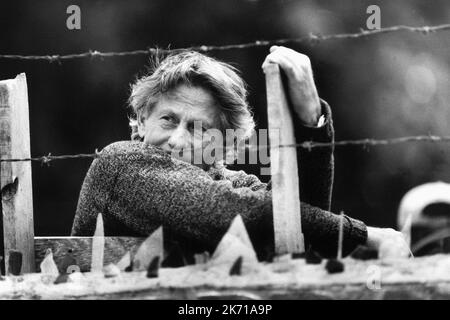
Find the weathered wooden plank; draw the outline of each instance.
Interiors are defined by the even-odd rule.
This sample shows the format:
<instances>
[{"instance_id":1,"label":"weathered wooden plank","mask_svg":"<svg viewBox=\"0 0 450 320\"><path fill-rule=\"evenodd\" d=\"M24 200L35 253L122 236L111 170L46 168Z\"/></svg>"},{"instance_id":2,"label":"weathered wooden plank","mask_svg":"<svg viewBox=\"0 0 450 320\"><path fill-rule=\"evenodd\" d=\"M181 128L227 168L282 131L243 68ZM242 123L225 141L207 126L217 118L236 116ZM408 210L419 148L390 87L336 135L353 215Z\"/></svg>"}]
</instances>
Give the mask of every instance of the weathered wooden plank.
<instances>
[{"instance_id":1,"label":"weathered wooden plank","mask_svg":"<svg viewBox=\"0 0 450 320\"><path fill-rule=\"evenodd\" d=\"M12 250L20 251L23 256L22 273L34 272L34 247L33 242L34 234L31 166L31 162L2 162L0 168L0 183L2 199L5 259L6 273L8 273L9 259L8 253ZM1 159L14 158L30 158L30 141L29 120L28 99L26 77L24 73L11 80L0 81L0 155Z\"/></svg>"},{"instance_id":2,"label":"weathered wooden plank","mask_svg":"<svg viewBox=\"0 0 450 320\"><path fill-rule=\"evenodd\" d=\"M0 299L257 299L422 299L450 299L450 275L447 270L450 265L450 255L435 255L421 258L386 261L374 260L364 261L347 258L343 260L346 265L345 272L330 275L324 271L324 263L316 265L307 265L303 259L292 260L287 264L280 262L260 264L261 272L239 275L229 275L229 264L222 269L215 268L209 269L202 265L192 265L179 268L161 268L157 278L146 278L146 271L121 273L120 277L106 277L102 274L89 272L72 278L70 282L55 285L51 284L42 285L46 275L38 274L27 274L21 277L7 277L0 284Z\"/></svg>"},{"instance_id":3,"label":"weathered wooden plank","mask_svg":"<svg viewBox=\"0 0 450 320\"><path fill-rule=\"evenodd\" d=\"M92 247L91 270L93 272L101 272L103 267L104 253L104 243L105 245L104 233L103 218L101 213L97 215L96 228L94 234Z\"/></svg>"},{"instance_id":4,"label":"weathered wooden plank","mask_svg":"<svg viewBox=\"0 0 450 320\"><path fill-rule=\"evenodd\" d=\"M295 148L278 147L280 145L295 144L296 142L292 116L284 90L281 75L278 65L274 64L270 64L265 67L268 113L268 123L269 133L272 185L272 195L275 241L275 250L278 255L289 253L293 253L304 252L304 241L301 226L300 195L297 161L297 152Z\"/></svg>"},{"instance_id":5,"label":"weathered wooden plank","mask_svg":"<svg viewBox=\"0 0 450 320\"><path fill-rule=\"evenodd\" d=\"M39 266L41 262L45 257L46 250L49 248L52 250L55 262L58 266L61 263L67 253L71 250L71 255L76 259L81 271L84 272L90 271L91 265L92 249L93 237L35 237L35 253L36 259L35 263L37 272L39 270ZM116 263L129 251L135 252L137 249L146 238L124 237L105 237L104 257L103 264Z\"/></svg>"},{"instance_id":6,"label":"weathered wooden plank","mask_svg":"<svg viewBox=\"0 0 450 320\"><path fill-rule=\"evenodd\" d=\"M62 292L58 295L45 292L36 293L35 290L25 291L0 292L0 299L15 299L44 300L48 299L85 300L195 300L202 300L450 300L450 282L436 283L415 282L402 284L389 284L378 290L370 290L363 284L339 284L328 286L286 287L276 286L264 288L260 286L250 286L246 288L235 288L231 287L213 288L205 286L190 288L182 287L178 288L154 286L147 288L132 290L120 290L108 293L97 293L89 292L85 294L72 295Z\"/></svg>"},{"instance_id":7,"label":"weathered wooden plank","mask_svg":"<svg viewBox=\"0 0 450 320\"><path fill-rule=\"evenodd\" d=\"M141 245L137 250L135 256L133 260L133 270L147 270L151 262L154 258L159 257L159 261L162 262L164 255L163 230L162 226L161 226L153 232Z\"/></svg>"},{"instance_id":8,"label":"weathered wooden plank","mask_svg":"<svg viewBox=\"0 0 450 320\"><path fill-rule=\"evenodd\" d=\"M127 300L131 299L148 300L173 300L177 299L182 300L260 300L450 300L450 282L438 283L429 283L418 282L414 283L392 284L385 285L381 290L370 290L363 284L340 284L329 286L310 286L302 288L277 286L264 288L252 286L245 288L223 288L213 289L208 286L196 288L154 288L132 291L127 291L104 294L90 295L75 297L65 297L65 299L94 300ZM37 297L31 297L33 300Z\"/></svg>"}]
</instances>

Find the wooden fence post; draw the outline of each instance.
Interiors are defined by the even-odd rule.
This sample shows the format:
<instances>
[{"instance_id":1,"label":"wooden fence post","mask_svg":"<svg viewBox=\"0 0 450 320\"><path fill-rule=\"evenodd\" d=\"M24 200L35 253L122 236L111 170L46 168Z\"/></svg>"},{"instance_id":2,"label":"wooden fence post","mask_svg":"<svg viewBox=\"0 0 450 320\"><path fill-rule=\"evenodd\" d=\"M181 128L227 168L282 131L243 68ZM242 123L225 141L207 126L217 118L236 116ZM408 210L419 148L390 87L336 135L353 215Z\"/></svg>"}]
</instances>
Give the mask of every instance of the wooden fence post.
<instances>
[{"instance_id":1,"label":"wooden fence post","mask_svg":"<svg viewBox=\"0 0 450 320\"><path fill-rule=\"evenodd\" d=\"M2 201L4 240L5 270L8 275L9 255L10 250L19 250L23 256L22 272L27 273L35 271L34 250L34 235L33 212L31 167L31 161L23 162L1 162L0 173L0 181ZM28 99L26 77L23 72L14 79L0 81L0 155L1 159L16 158L30 158L30 141L29 120Z\"/></svg>"},{"instance_id":2,"label":"wooden fence post","mask_svg":"<svg viewBox=\"0 0 450 320\"><path fill-rule=\"evenodd\" d=\"M270 150L272 185L272 192L273 214L275 241L275 253L278 255L289 253L299 253L304 252L304 240L301 225L301 221L300 198L296 148L288 147L279 147L279 145L294 144L296 143L292 116L284 90L279 67L275 64L268 64L264 69L266 80Z\"/></svg>"}]
</instances>

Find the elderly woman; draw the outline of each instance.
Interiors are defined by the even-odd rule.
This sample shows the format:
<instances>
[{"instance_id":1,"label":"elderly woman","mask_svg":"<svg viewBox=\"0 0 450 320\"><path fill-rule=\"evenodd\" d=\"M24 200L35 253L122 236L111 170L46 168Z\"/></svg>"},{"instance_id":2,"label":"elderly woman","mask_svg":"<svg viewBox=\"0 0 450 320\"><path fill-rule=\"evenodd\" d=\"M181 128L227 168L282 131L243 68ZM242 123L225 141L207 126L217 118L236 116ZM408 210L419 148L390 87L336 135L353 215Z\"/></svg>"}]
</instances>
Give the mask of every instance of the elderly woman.
<instances>
[{"instance_id":1,"label":"elderly woman","mask_svg":"<svg viewBox=\"0 0 450 320\"><path fill-rule=\"evenodd\" d=\"M208 146L202 134L211 129L221 130L234 129L242 133L238 139L248 138L255 126L246 98L247 94L244 82L233 67L196 52L182 52L168 57L155 65L151 73L134 82L129 100L135 116L132 120L132 140L113 143L104 149L101 157L93 161L82 187L71 235L88 236L93 235L97 213L103 213L106 236L147 236L159 226L164 226L165 244L169 247L177 243L188 258L195 252L213 251L235 216L241 215L260 259L264 258L273 251L274 242L272 215L271 183L262 183L256 176L227 169L219 158L212 163L194 162L193 151L198 146L204 149ZM333 165L332 148L317 148L310 152L298 150L302 163L300 175L302 225L306 243L326 257L336 255L339 224L339 217L330 211ZM272 63L278 64L287 76L287 89L294 114L297 140L308 141L332 142L334 135L330 108L317 94L308 57L287 48L273 46L262 67ZM343 252L347 254L361 244L380 250L385 243L391 249L391 254L403 256L409 253L400 233L390 229L370 228L360 221L345 216Z\"/></svg>"}]
</instances>

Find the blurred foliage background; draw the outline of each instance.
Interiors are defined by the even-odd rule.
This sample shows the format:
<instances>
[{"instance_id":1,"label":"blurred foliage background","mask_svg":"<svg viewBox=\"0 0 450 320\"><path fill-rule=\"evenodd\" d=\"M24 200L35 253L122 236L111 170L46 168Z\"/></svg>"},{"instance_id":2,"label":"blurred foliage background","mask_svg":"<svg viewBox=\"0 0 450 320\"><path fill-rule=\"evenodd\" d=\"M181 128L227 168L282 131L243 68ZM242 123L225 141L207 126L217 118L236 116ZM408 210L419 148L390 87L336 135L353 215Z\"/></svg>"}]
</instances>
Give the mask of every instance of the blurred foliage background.
<instances>
[{"instance_id":1,"label":"blurred foliage background","mask_svg":"<svg viewBox=\"0 0 450 320\"><path fill-rule=\"evenodd\" d=\"M448 0L346 1L229 0L225 1L196 0L184 1L148 0L114 1L19 0L0 2L0 54L65 54L83 52L88 50L115 51L142 49L152 46L177 48L205 44L217 45L303 36L313 33L326 34L356 32L366 27L366 8L373 3L381 7L381 26L403 25L417 26L450 23L450 5ZM450 31L427 35L402 32L354 40L335 40L314 44L298 44L289 46L311 57L320 96L329 102L333 110L337 139L384 138L422 134L449 135L450 111ZM58 63L0 60L0 79L12 78L25 71L28 77L32 155L89 153L114 141L129 139L126 102L130 83L144 71L149 57L136 56L99 59L77 59ZM365 149L358 147L337 148L333 209L363 220L370 225L395 227L397 206L404 193L418 184L438 180L450 182L450 150L448 144L406 144ZM33 162L33 192L36 235L69 235L81 185L91 160L53 161L49 168ZM265 128L267 123L264 78L260 67L269 48L253 48L210 53L215 57L231 63L241 69L250 91L250 101L260 128ZM66 9L71 3L81 7L81 30L67 30L66 25ZM260 171L250 167L243 169L256 173Z\"/></svg>"}]
</instances>

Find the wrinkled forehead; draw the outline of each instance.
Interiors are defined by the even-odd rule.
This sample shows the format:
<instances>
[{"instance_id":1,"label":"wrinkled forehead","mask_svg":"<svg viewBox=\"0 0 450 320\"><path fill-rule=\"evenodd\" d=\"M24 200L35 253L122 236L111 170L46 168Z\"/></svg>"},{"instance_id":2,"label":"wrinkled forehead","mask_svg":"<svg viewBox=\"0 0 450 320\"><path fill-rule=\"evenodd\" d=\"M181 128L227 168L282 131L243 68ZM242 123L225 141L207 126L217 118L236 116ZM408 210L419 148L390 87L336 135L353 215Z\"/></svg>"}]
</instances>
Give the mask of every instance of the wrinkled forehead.
<instances>
[{"instance_id":1,"label":"wrinkled forehead","mask_svg":"<svg viewBox=\"0 0 450 320\"><path fill-rule=\"evenodd\" d=\"M163 96L167 99L173 102L180 103L184 104L188 106L212 106L216 104L216 100L209 90L199 86L191 86L182 84L165 93Z\"/></svg>"},{"instance_id":2,"label":"wrinkled forehead","mask_svg":"<svg viewBox=\"0 0 450 320\"><path fill-rule=\"evenodd\" d=\"M216 99L211 93L211 92L201 87L195 86L181 85L161 95L158 100L155 106L154 112L158 114L165 113L170 113L186 121L201 121L208 124L211 127L219 127L221 111Z\"/></svg>"}]
</instances>

